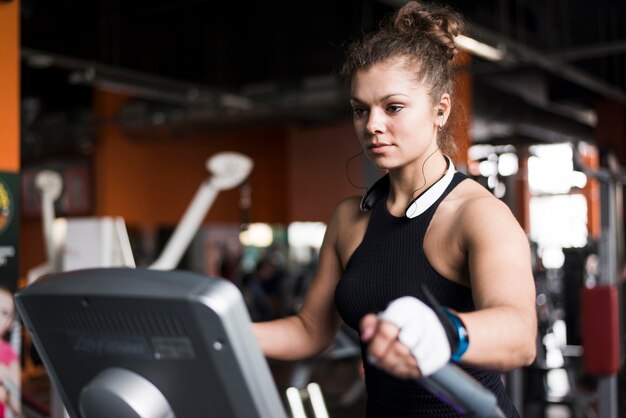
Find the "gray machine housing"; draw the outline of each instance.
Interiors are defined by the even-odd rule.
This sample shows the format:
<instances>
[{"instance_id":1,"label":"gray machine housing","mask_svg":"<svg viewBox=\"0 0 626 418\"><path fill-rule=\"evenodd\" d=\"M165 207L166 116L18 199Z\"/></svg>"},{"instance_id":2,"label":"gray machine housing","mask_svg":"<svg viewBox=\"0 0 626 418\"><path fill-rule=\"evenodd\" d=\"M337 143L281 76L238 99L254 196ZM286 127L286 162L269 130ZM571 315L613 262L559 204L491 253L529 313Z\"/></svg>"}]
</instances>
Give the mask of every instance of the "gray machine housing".
<instances>
[{"instance_id":1,"label":"gray machine housing","mask_svg":"<svg viewBox=\"0 0 626 418\"><path fill-rule=\"evenodd\" d=\"M122 418L211 418L287 418L286 414L266 359L261 352L252 331L250 316L240 291L234 284L224 279L182 271L163 271L127 268L96 268L48 275L16 293L15 298L17 310L31 335L35 347L71 418L117 417Z\"/></svg>"}]
</instances>

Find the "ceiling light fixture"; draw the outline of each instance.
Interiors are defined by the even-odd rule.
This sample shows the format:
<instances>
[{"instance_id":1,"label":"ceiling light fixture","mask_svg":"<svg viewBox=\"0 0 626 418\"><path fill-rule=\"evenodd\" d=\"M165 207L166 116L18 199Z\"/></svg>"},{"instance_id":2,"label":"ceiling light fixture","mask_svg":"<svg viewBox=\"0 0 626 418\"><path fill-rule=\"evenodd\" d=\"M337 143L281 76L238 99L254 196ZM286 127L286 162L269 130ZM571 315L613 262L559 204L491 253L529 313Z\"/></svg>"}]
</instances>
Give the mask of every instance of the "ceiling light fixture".
<instances>
[{"instance_id":1,"label":"ceiling light fixture","mask_svg":"<svg viewBox=\"0 0 626 418\"><path fill-rule=\"evenodd\" d=\"M493 62L502 61L505 57L505 51L501 49L493 47L469 37L462 35L455 36L455 41L459 48L490 61L495 61Z\"/></svg>"}]
</instances>

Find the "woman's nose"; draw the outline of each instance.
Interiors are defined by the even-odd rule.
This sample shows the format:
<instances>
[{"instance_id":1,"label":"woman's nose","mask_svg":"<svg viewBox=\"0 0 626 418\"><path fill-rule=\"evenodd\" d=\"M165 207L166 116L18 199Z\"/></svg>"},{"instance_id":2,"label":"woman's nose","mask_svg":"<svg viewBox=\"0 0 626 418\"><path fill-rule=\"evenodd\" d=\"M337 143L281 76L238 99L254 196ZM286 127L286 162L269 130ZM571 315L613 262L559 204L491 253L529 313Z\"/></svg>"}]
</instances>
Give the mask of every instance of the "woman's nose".
<instances>
[{"instance_id":1,"label":"woman's nose","mask_svg":"<svg viewBox=\"0 0 626 418\"><path fill-rule=\"evenodd\" d=\"M382 115L380 111L372 110L370 112L368 120L366 126L367 131L372 134L376 134L384 132L385 128L384 119L384 115Z\"/></svg>"}]
</instances>

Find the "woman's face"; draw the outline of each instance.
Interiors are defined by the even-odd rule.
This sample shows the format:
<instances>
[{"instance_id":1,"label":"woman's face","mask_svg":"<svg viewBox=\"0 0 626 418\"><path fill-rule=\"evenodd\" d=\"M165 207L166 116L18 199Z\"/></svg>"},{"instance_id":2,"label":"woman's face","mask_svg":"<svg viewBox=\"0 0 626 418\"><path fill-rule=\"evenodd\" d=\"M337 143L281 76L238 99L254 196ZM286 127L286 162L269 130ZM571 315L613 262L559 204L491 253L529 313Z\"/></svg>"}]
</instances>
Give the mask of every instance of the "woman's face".
<instances>
[{"instance_id":1,"label":"woman's face","mask_svg":"<svg viewBox=\"0 0 626 418\"><path fill-rule=\"evenodd\" d=\"M403 62L398 60L377 64L368 69L357 72L352 80L350 101L353 111L353 121L356 133L366 154L379 169L391 169L404 166L420 158L424 158L437 148L437 130L438 124L437 107L432 104L427 86L416 82L412 73L408 71Z\"/></svg>"},{"instance_id":2,"label":"woman's face","mask_svg":"<svg viewBox=\"0 0 626 418\"><path fill-rule=\"evenodd\" d=\"M4 290L0 290L0 334L4 334L10 327L13 321L14 317L14 306L13 297L10 292Z\"/></svg>"}]
</instances>

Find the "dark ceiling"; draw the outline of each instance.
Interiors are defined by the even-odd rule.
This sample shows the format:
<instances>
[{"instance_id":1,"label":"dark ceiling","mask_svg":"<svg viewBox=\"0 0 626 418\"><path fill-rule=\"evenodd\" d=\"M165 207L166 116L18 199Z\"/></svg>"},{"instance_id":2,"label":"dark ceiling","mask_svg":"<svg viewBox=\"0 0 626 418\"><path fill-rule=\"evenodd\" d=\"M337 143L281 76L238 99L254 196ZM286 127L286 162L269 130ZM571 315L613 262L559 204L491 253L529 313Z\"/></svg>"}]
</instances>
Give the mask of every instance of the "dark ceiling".
<instances>
[{"instance_id":1,"label":"dark ceiling","mask_svg":"<svg viewBox=\"0 0 626 418\"><path fill-rule=\"evenodd\" d=\"M372 27L403 1L390 0L291 2L237 2L198 0L64 0L60 1L22 0L21 26L24 159L44 157L46 150L89 149L91 85L138 97L119 116L128 129L140 129L151 124L195 122L218 127L231 127L274 120L319 121L349 117L343 89L334 75L347 41ZM506 51L506 60L497 63L474 58L472 68L475 90L473 134L476 141L494 141L499 137L531 137L538 141L588 138L595 122L594 103L598 100L626 101L626 1L616 0L452 0L447 3L463 12L470 23L470 34Z\"/></svg>"}]
</instances>

